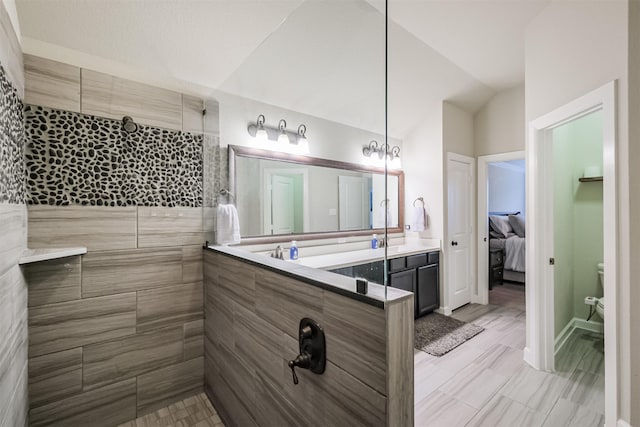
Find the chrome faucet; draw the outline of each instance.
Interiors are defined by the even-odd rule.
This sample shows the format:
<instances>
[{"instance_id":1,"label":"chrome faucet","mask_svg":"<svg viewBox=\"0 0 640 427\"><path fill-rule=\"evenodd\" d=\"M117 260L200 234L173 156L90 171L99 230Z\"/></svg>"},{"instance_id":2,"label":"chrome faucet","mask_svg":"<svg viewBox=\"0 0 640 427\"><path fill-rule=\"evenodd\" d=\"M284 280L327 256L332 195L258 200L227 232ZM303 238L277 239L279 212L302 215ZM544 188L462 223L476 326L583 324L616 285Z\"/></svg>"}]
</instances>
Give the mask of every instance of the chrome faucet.
<instances>
[{"instance_id":1,"label":"chrome faucet","mask_svg":"<svg viewBox=\"0 0 640 427\"><path fill-rule=\"evenodd\" d=\"M279 259L284 260L284 253L281 245L277 245L274 252L272 254L271 252L271 257Z\"/></svg>"},{"instance_id":2,"label":"chrome faucet","mask_svg":"<svg viewBox=\"0 0 640 427\"><path fill-rule=\"evenodd\" d=\"M386 244L386 242L384 238L378 238L378 246L379 248L383 248Z\"/></svg>"}]
</instances>

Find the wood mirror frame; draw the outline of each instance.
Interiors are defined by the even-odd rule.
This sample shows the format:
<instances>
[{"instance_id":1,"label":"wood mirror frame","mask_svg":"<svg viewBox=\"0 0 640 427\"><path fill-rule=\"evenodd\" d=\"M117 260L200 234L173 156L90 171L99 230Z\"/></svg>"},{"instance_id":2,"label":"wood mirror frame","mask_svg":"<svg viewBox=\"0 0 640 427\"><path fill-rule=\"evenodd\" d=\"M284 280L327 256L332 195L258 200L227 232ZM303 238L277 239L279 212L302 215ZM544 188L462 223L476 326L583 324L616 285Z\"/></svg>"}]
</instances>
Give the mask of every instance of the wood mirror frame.
<instances>
[{"instance_id":1,"label":"wood mirror frame","mask_svg":"<svg viewBox=\"0 0 640 427\"><path fill-rule=\"evenodd\" d=\"M355 171L385 174L384 168L375 167L346 162L305 156L241 146L228 145L228 156L229 190L237 196L236 181L236 156L260 159L280 161L290 163ZM384 227L375 229L369 229L342 231L314 232L294 234L270 235L242 237L242 244L274 243L286 240L294 240L298 241L331 238L367 235L375 233L384 234ZM402 233L404 229L404 205L405 201L404 186L404 174L403 170L389 169L387 175L398 177L398 227L387 228L387 233Z\"/></svg>"}]
</instances>

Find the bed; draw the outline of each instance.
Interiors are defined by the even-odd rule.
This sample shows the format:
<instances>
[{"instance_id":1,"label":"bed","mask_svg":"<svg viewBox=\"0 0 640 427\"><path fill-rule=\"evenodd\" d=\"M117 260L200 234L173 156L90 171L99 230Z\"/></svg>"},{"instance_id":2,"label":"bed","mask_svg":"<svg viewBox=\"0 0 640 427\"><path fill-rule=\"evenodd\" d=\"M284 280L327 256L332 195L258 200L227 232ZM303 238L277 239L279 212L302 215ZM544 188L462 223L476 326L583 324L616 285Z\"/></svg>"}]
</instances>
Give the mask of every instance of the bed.
<instances>
[{"instance_id":1,"label":"bed","mask_svg":"<svg viewBox=\"0 0 640 427\"><path fill-rule=\"evenodd\" d=\"M525 284L526 266L525 241L525 222L524 217L518 212L489 212L489 246L491 250L497 249L504 250L503 280Z\"/></svg>"}]
</instances>

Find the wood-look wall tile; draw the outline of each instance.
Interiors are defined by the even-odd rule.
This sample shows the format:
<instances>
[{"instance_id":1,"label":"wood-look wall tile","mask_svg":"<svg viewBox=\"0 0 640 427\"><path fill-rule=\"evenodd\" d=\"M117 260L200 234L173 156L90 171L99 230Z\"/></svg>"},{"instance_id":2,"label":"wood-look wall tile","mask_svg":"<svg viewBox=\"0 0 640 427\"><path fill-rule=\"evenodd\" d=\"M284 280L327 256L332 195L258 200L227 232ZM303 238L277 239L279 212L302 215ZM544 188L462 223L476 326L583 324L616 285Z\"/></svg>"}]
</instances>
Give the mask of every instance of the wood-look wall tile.
<instances>
[{"instance_id":1,"label":"wood-look wall tile","mask_svg":"<svg viewBox=\"0 0 640 427\"><path fill-rule=\"evenodd\" d=\"M203 113L204 107L204 102L201 98L183 94L182 97L182 119L183 131L201 134L203 131L204 117Z\"/></svg>"},{"instance_id":2,"label":"wood-look wall tile","mask_svg":"<svg viewBox=\"0 0 640 427\"><path fill-rule=\"evenodd\" d=\"M0 61L7 73L9 79L16 88L21 99L24 99L24 70L21 46L8 13L3 4L0 7Z\"/></svg>"},{"instance_id":3,"label":"wood-look wall tile","mask_svg":"<svg viewBox=\"0 0 640 427\"><path fill-rule=\"evenodd\" d=\"M194 246L182 246L182 266L183 264L182 279L183 283L195 282L199 282L203 281L203 249L202 245L198 245Z\"/></svg>"},{"instance_id":4,"label":"wood-look wall tile","mask_svg":"<svg viewBox=\"0 0 640 427\"><path fill-rule=\"evenodd\" d=\"M29 285L28 300L28 304L30 307L80 299L81 295L81 256L75 256L28 264L24 268L25 274Z\"/></svg>"},{"instance_id":5,"label":"wood-look wall tile","mask_svg":"<svg viewBox=\"0 0 640 427\"><path fill-rule=\"evenodd\" d=\"M80 112L80 68L68 64L62 63L31 55L25 54L24 59L25 81L25 103L68 111Z\"/></svg>"},{"instance_id":6,"label":"wood-look wall tile","mask_svg":"<svg viewBox=\"0 0 640 427\"><path fill-rule=\"evenodd\" d=\"M219 345L218 348L220 373L221 378L230 386L234 393L243 403L243 405L255 420L255 406L256 400L255 377L255 371L256 367L249 366L236 356L232 350L223 345Z\"/></svg>"},{"instance_id":7,"label":"wood-look wall tile","mask_svg":"<svg viewBox=\"0 0 640 427\"><path fill-rule=\"evenodd\" d=\"M217 258L218 272L218 283L221 289L227 292L234 302L242 305L246 308L253 311L255 306L255 271L254 267L235 259L225 256L221 256Z\"/></svg>"},{"instance_id":8,"label":"wood-look wall tile","mask_svg":"<svg viewBox=\"0 0 640 427\"><path fill-rule=\"evenodd\" d=\"M182 130L182 97L180 93L128 80L89 70L82 69L81 73L82 79L82 90L81 97L82 113L120 120L124 116L130 116L138 123L177 130Z\"/></svg>"},{"instance_id":9,"label":"wood-look wall tile","mask_svg":"<svg viewBox=\"0 0 640 427\"><path fill-rule=\"evenodd\" d=\"M211 292L209 289L205 298L205 333L211 340L217 344L223 344L232 349L235 341L233 324L234 322L234 308L237 304L223 292ZM213 286L209 285L210 290Z\"/></svg>"},{"instance_id":10,"label":"wood-look wall tile","mask_svg":"<svg viewBox=\"0 0 640 427\"><path fill-rule=\"evenodd\" d=\"M203 273L206 283L217 284L219 280L219 268L217 255L213 252L208 250L203 250ZM207 286L205 284L205 295L207 291Z\"/></svg>"},{"instance_id":11,"label":"wood-look wall tile","mask_svg":"<svg viewBox=\"0 0 640 427\"><path fill-rule=\"evenodd\" d=\"M25 205L4 204L0 204L0 236L2 236L2 242L0 245L0 277L12 268L17 265L23 251L26 247L27 212Z\"/></svg>"},{"instance_id":12,"label":"wood-look wall tile","mask_svg":"<svg viewBox=\"0 0 640 427\"><path fill-rule=\"evenodd\" d=\"M257 423L254 417L247 407L248 403L244 401L235 394L235 390L227 382L224 378L220 377L212 388L207 392L218 412L224 416L224 419L232 420L235 426L244 427L256 427Z\"/></svg>"},{"instance_id":13,"label":"wood-look wall tile","mask_svg":"<svg viewBox=\"0 0 640 427\"><path fill-rule=\"evenodd\" d=\"M138 292L137 303L137 328L138 332L174 325L178 325L203 318L203 302L204 298L202 282L187 284L182 284L151 289Z\"/></svg>"},{"instance_id":14,"label":"wood-look wall tile","mask_svg":"<svg viewBox=\"0 0 640 427\"><path fill-rule=\"evenodd\" d=\"M242 360L246 366L260 367L259 371L276 383L283 377L282 364L282 354L284 333L252 312L237 304L234 309L233 333L235 338L233 350L236 357Z\"/></svg>"},{"instance_id":15,"label":"wood-look wall tile","mask_svg":"<svg viewBox=\"0 0 640 427\"><path fill-rule=\"evenodd\" d=\"M142 248L147 247L173 246L192 245L203 245L205 241L203 237L202 207L141 207L138 207L138 247Z\"/></svg>"},{"instance_id":16,"label":"wood-look wall tile","mask_svg":"<svg viewBox=\"0 0 640 427\"><path fill-rule=\"evenodd\" d=\"M28 245L32 248L49 248L71 246L84 246L90 251L97 251L136 248L136 207L130 207L60 206L30 205L28 209Z\"/></svg>"},{"instance_id":17,"label":"wood-look wall tile","mask_svg":"<svg viewBox=\"0 0 640 427\"><path fill-rule=\"evenodd\" d=\"M300 320L305 317L309 317L322 324L323 320L323 290L295 280L291 278L265 270L260 270L259 274L256 274L256 312L259 316L293 337L297 338ZM223 277L224 266L221 265L220 277Z\"/></svg>"},{"instance_id":18,"label":"wood-look wall tile","mask_svg":"<svg viewBox=\"0 0 640 427\"><path fill-rule=\"evenodd\" d=\"M324 325L327 343L327 347L332 349L328 357L335 364L356 377L379 392L386 395L386 327L385 310L330 292L324 292Z\"/></svg>"},{"instance_id":19,"label":"wood-look wall tile","mask_svg":"<svg viewBox=\"0 0 640 427\"><path fill-rule=\"evenodd\" d=\"M220 135L219 102L211 98L210 98L205 101L205 105L206 113L204 123L204 129L205 133L213 135Z\"/></svg>"},{"instance_id":20,"label":"wood-look wall tile","mask_svg":"<svg viewBox=\"0 0 640 427\"><path fill-rule=\"evenodd\" d=\"M82 273L82 294L83 298L151 288L173 284L182 283L182 251L180 247L174 248L142 249L100 252L90 252L83 256Z\"/></svg>"},{"instance_id":21,"label":"wood-look wall tile","mask_svg":"<svg viewBox=\"0 0 640 427\"><path fill-rule=\"evenodd\" d=\"M386 336L387 344L387 399L388 404L387 417L387 423L388 427L414 425L414 361L412 356L414 349L414 302L413 297L391 303L386 305L387 332Z\"/></svg>"},{"instance_id":22,"label":"wood-look wall tile","mask_svg":"<svg viewBox=\"0 0 640 427\"><path fill-rule=\"evenodd\" d=\"M142 415L156 410L176 401L200 392L202 391L204 382L204 357L200 357L169 366L139 376L137 381L137 401L138 415Z\"/></svg>"},{"instance_id":23,"label":"wood-look wall tile","mask_svg":"<svg viewBox=\"0 0 640 427\"><path fill-rule=\"evenodd\" d=\"M183 325L184 343L184 360L188 360L199 357L204 355L204 319L200 319L190 322L188 322Z\"/></svg>"},{"instance_id":24,"label":"wood-look wall tile","mask_svg":"<svg viewBox=\"0 0 640 427\"><path fill-rule=\"evenodd\" d=\"M30 405L32 408L63 399L72 395L82 392L82 348L75 348L29 359L29 387Z\"/></svg>"},{"instance_id":25,"label":"wood-look wall tile","mask_svg":"<svg viewBox=\"0 0 640 427\"><path fill-rule=\"evenodd\" d=\"M123 294L58 303L44 306L34 307L29 310L29 352L32 357L125 336L135 334L136 312L136 292Z\"/></svg>"},{"instance_id":26,"label":"wood-look wall tile","mask_svg":"<svg viewBox=\"0 0 640 427\"><path fill-rule=\"evenodd\" d=\"M263 376L264 372L260 372L256 377L256 420L261 427L302 427L313 426L318 420L314 420L310 417L302 413L296 405L298 401L291 402L283 395L277 382L273 383L270 379Z\"/></svg>"},{"instance_id":27,"label":"wood-look wall tile","mask_svg":"<svg viewBox=\"0 0 640 427\"><path fill-rule=\"evenodd\" d=\"M125 379L137 376L183 360L183 327L179 326L130 336L86 346L84 350L83 361L83 380L84 390L92 390Z\"/></svg>"},{"instance_id":28,"label":"wood-look wall tile","mask_svg":"<svg viewBox=\"0 0 640 427\"><path fill-rule=\"evenodd\" d=\"M43 426L75 426L112 427L136 418L136 379L134 378L91 391L86 392L52 403L31 409L30 414L30 425L34 427Z\"/></svg>"}]
</instances>

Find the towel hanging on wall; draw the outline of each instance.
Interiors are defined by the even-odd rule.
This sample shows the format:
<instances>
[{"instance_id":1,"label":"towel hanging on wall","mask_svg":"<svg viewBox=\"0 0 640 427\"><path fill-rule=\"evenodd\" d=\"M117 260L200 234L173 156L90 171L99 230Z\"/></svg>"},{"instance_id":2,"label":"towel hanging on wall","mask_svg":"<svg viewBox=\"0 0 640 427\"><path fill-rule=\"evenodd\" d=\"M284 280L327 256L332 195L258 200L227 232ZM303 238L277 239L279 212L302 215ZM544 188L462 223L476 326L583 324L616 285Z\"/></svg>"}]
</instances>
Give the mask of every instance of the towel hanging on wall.
<instances>
[{"instance_id":1,"label":"towel hanging on wall","mask_svg":"<svg viewBox=\"0 0 640 427\"><path fill-rule=\"evenodd\" d=\"M218 205L217 212L217 217L216 240L218 244L224 245L240 243L241 239L240 231L240 227L237 210L234 205L227 204L225 205Z\"/></svg>"}]
</instances>

